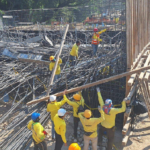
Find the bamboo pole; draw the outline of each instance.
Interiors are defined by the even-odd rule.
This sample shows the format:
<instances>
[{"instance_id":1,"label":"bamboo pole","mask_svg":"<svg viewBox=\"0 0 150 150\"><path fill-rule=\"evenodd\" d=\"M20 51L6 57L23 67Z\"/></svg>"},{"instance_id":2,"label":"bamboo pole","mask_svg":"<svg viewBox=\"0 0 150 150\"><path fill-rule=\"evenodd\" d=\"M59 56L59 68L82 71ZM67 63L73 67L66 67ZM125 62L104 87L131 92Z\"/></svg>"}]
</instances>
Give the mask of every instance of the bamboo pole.
<instances>
[{"instance_id":1,"label":"bamboo pole","mask_svg":"<svg viewBox=\"0 0 150 150\"><path fill-rule=\"evenodd\" d=\"M68 31L69 25L67 25L62 39L60 49L58 55L57 55L55 64L50 80L49 85L47 91L47 92L48 97L52 86L55 74L59 59L59 57L61 54L63 47L66 37L66 35Z\"/></svg>"},{"instance_id":2,"label":"bamboo pole","mask_svg":"<svg viewBox=\"0 0 150 150\"><path fill-rule=\"evenodd\" d=\"M150 66L146 66L148 67L143 67L139 69L137 69L127 72L117 75L104 79L91 83L85 85L70 89L66 91L66 94L75 92L88 88L101 84L111 81L127 76L131 75L132 74L140 72L144 70L150 69ZM45 96L47 97L44 97L40 99L31 101L26 104L28 105L34 104L36 103L47 100L48 98L49 100L49 96ZM53 95L57 96L62 96L63 94L63 92L60 92Z\"/></svg>"}]
</instances>

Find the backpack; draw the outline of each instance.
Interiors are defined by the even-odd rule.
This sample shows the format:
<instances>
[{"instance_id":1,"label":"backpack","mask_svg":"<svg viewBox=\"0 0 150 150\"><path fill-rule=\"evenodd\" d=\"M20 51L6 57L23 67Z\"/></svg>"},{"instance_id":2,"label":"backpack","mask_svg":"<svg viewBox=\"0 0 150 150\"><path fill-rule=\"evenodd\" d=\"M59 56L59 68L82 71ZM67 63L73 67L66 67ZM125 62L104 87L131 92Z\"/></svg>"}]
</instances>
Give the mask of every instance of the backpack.
<instances>
[{"instance_id":1,"label":"backpack","mask_svg":"<svg viewBox=\"0 0 150 150\"><path fill-rule=\"evenodd\" d=\"M81 112L84 112L84 109L82 105L81 104L78 108L77 114Z\"/></svg>"},{"instance_id":2,"label":"backpack","mask_svg":"<svg viewBox=\"0 0 150 150\"><path fill-rule=\"evenodd\" d=\"M77 102L78 106L79 105L77 113L78 116L78 113L83 112L84 112L84 108L81 104L80 106Z\"/></svg>"}]
</instances>

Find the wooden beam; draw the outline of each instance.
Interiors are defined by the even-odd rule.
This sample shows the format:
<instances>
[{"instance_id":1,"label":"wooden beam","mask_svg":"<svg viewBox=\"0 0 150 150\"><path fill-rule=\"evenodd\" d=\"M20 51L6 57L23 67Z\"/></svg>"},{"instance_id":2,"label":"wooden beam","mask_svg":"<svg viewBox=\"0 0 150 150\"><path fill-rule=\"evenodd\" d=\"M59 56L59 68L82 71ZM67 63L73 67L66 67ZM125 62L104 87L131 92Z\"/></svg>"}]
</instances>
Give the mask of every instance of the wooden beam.
<instances>
[{"instance_id":1,"label":"wooden beam","mask_svg":"<svg viewBox=\"0 0 150 150\"><path fill-rule=\"evenodd\" d=\"M142 80L144 76L146 71L142 71L144 72L141 72L139 76L139 80ZM148 65L150 61L150 54L146 60L145 65L144 63L144 67L148 66Z\"/></svg>"},{"instance_id":2,"label":"wooden beam","mask_svg":"<svg viewBox=\"0 0 150 150\"><path fill-rule=\"evenodd\" d=\"M138 74L132 74L128 82L128 85L131 86L132 86L134 82L137 75ZM143 63L145 59L143 58L141 58L136 68L137 69L141 67L142 67Z\"/></svg>"},{"instance_id":3,"label":"wooden beam","mask_svg":"<svg viewBox=\"0 0 150 150\"><path fill-rule=\"evenodd\" d=\"M125 146L126 146L127 143L129 138L133 133L134 132L130 130L132 129L130 128L127 133L124 137L122 141L122 145Z\"/></svg>"},{"instance_id":4,"label":"wooden beam","mask_svg":"<svg viewBox=\"0 0 150 150\"><path fill-rule=\"evenodd\" d=\"M143 49L139 55L138 56L136 60L134 66L133 64L132 69L135 69L137 66L142 56L145 52L145 51L149 49L148 45L149 47L150 43L150 41Z\"/></svg>"},{"instance_id":5,"label":"wooden beam","mask_svg":"<svg viewBox=\"0 0 150 150\"><path fill-rule=\"evenodd\" d=\"M124 126L122 130L122 134L125 135L126 135L127 132L130 126L131 121L131 117L128 117L128 118L125 125Z\"/></svg>"},{"instance_id":6,"label":"wooden beam","mask_svg":"<svg viewBox=\"0 0 150 150\"><path fill-rule=\"evenodd\" d=\"M150 66L146 66L148 67L143 67L139 69L137 69L127 72L117 75L104 79L91 83L85 85L70 89L66 91L66 94L75 92L91 87L104 83L118 79L123 77L128 76L132 74L140 72L144 70L150 69ZM34 104L36 103L47 100L49 97L48 95L47 97L46 97L36 100L31 101L26 104L28 105ZM57 93L54 95L58 96L62 96L63 94L63 92L59 92L61 93Z\"/></svg>"},{"instance_id":7,"label":"wooden beam","mask_svg":"<svg viewBox=\"0 0 150 150\"><path fill-rule=\"evenodd\" d=\"M54 78L58 63L59 59L59 57L61 54L64 44L66 37L66 35L68 31L69 25L67 25L62 39L59 52L56 58L55 66L54 66L51 77L49 83L49 85L47 91L47 95L48 97L53 83Z\"/></svg>"},{"instance_id":8,"label":"wooden beam","mask_svg":"<svg viewBox=\"0 0 150 150\"><path fill-rule=\"evenodd\" d=\"M18 60L23 62L34 63L46 65L49 65L50 61L48 61L36 60L30 59L18 58Z\"/></svg>"}]
</instances>

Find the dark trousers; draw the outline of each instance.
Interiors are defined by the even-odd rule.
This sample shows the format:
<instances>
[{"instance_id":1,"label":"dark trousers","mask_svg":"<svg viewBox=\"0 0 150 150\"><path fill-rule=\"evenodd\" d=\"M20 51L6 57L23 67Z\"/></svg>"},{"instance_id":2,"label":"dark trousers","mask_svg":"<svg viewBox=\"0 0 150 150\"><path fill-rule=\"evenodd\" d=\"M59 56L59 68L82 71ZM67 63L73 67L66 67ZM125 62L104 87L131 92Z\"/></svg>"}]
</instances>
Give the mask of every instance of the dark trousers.
<instances>
[{"instance_id":1,"label":"dark trousers","mask_svg":"<svg viewBox=\"0 0 150 150\"><path fill-rule=\"evenodd\" d=\"M36 143L33 138L34 146L34 150L47 150L47 145L45 141L40 142L42 143L36 144Z\"/></svg>"},{"instance_id":2,"label":"dark trousers","mask_svg":"<svg viewBox=\"0 0 150 150\"><path fill-rule=\"evenodd\" d=\"M71 55L70 56L70 66L74 66L76 62L76 57Z\"/></svg>"},{"instance_id":3,"label":"dark trousers","mask_svg":"<svg viewBox=\"0 0 150 150\"><path fill-rule=\"evenodd\" d=\"M110 128L104 128L106 127L101 126L99 130L98 143L102 143L102 137L104 133L105 130L107 132L108 142L107 146L107 150L112 150L113 143L115 130L115 127L113 127L109 129Z\"/></svg>"},{"instance_id":4,"label":"dark trousers","mask_svg":"<svg viewBox=\"0 0 150 150\"><path fill-rule=\"evenodd\" d=\"M55 132L56 141L55 145L55 149L53 150L61 150L62 147L64 143L62 139L61 135L60 135Z\"/></svg>"},{"instance_id":5,"label":"dark trousers","mask_svg":"<svg viewBox=\"0 0 150 150\"><path fill-rule=\"evenodd\" d=\"M79 118L75 117L74 118L74 137L77 138L77 132L78 124L80 120Z\"/></svg>"}]
</instances>

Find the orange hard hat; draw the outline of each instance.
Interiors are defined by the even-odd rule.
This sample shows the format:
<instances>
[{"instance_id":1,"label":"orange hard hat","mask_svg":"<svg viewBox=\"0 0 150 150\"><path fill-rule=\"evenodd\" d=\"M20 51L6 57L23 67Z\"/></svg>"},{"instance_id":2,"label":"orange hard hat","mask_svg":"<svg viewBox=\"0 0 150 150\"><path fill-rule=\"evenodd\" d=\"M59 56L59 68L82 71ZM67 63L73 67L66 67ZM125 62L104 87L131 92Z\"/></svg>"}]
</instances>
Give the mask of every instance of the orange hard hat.
<instances>
[{"instance_id":1,"label":"orange hard hat","mask_svg":"<svg viewBox=\"0 0 150 150\"><path fill-rule=\"evenodd\" d=\"M80 145L79 147L78 143L72 143L69 147L69 149L67 150L81 150Z\"/></svg>"},{"instance_id":2,"label":"orange hard hat","mask_svg":"<svg viewBox=\"0 0 150 150\"><path fill-rule=\"evenodd\" d=\"M55 60L54 56L50 56L49 60L50 58L50 61Z\"/></svg>"},{"instance_id":3,"label":"orange hard hat","mask_svg":"<svg viewBox=\"0 0 150 150\"><path fill-rule=\"evenodd\" d=\"M74 93L73 98L78 101L81 100L81 96L79 94L75 94Z\"/></svg>"},{"instance_id":4,"label":"orange hard hat","mask_svg":"<svg viewBox=\"0 0 150 150\"><path fill-rule=\"evenodd\" d=\"M86 109L84 112L84 117L86 118L90 118L92 114L91 111L91 110Z\"/></svg>"}]
</instances>

